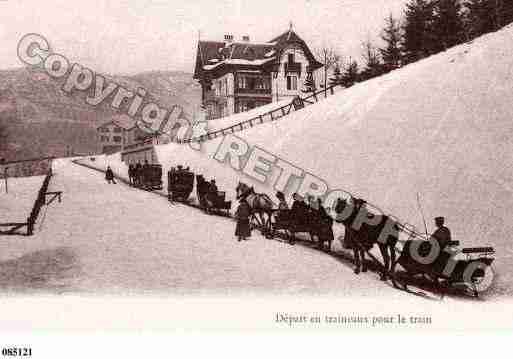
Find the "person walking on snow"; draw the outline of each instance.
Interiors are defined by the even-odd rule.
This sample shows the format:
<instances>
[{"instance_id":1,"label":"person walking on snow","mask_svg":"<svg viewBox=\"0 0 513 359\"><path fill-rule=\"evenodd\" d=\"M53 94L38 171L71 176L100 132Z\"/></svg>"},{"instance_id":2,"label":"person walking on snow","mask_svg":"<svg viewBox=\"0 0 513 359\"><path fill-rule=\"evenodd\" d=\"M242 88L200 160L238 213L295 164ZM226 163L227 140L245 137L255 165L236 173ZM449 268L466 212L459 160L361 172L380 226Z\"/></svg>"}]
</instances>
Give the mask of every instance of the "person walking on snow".
<instances>
[{"instance_id":1,"label":"person walking on snow","mask_svg":"<svg viewBox=\"0 0 513 359\"><path fill-rule=\"evenodd\" d=\"M245 197L240 198L240 203L235 213L235 216L237 221L236 225L235 234L239 241L244 240L251 236L250 223L249 218L251 214L251 210L249 205Z\"/></svg>"},{"instance_id":2,"label":"person walking on snow","mask_svg":"<svg viewBox=\"0 0 513 359\"><path fill-rule=\"evenodd\" d=\"M107 181L110 185L110 183L116 184L115 180L114 179L114 175L112 169L108 165L106 172L105 177Z\"/></svg>"}]
</instances>

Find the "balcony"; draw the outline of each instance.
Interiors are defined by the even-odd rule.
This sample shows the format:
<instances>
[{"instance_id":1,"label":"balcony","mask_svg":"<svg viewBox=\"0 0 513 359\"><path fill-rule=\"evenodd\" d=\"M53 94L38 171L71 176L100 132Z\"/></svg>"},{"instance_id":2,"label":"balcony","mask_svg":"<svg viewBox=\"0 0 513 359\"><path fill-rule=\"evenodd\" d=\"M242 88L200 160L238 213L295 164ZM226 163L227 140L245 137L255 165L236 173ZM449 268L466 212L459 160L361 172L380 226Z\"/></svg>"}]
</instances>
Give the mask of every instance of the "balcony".
<instances>
[{"instance_id":1,"label":"balcony","mask_svg":"<svg viewBox=\"0 0 513 359\"><path fill-rule=\"evenodd\" d=\"M301 72L301 63L287 63L289 62L285 63L285 73L292 72L294 72L300 74Z\"/></svg>"},{"instance_id":2,"label":"balcony","mask_svg":"<svg viewBox=\"0 0 513 359\"><path fill-rule=\"evenodd\" d=\"M269 89L261 88L236 88L236 90L235 91L237 95L244 95L265 96L269 96L269 98L272 94L272 92L270 88Z\"/></svg>"}]
</instances>

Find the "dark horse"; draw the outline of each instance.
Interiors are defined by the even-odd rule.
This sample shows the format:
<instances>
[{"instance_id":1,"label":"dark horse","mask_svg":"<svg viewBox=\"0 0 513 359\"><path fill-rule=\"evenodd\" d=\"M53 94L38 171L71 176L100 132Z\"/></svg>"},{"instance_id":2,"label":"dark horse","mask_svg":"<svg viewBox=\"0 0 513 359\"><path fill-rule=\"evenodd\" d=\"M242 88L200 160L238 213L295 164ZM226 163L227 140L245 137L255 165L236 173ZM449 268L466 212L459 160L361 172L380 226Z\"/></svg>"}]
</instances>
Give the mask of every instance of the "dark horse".
<instances>
[{"instance_id":1,"label":"dark horse","mask_svg":"<svg viewBox=\"0 0 513 359\"><path fill-rule=\"evenodd\" d=\"M339 198L336 204L335 211L337 215L336 221L343 224L345 228L345 236L344 241L347 246L353 250L356 264L355 273L365 272L367 268L365 260L365 252L370 250L377 243L385 264L380 279L386 281L389 273L394 273L395 270L396 258L395 248L398 241L398 237L399 227L397 222L385 215L378 215L371 212L367 209L365 200L352 198L351 203L344 199ZM396 285L392 274L391 278L394 285Z\"/></svg>"},{"instance_id":2,"label":"dark horse","mask_svg":"<svg viewBox=\"0 0 513 359\"><path fill-rule=\"evenodd\" d=\"M252 216L261 227L264 235L269 236L271 231L271 220L273 209L274 204L270 197L265 194L261 193L257 193L254 191L254 187L250 187L244 183L239 182L236 188L236 194L238 199L245 197L251 209Z\"/></svg>"}]
</instances>

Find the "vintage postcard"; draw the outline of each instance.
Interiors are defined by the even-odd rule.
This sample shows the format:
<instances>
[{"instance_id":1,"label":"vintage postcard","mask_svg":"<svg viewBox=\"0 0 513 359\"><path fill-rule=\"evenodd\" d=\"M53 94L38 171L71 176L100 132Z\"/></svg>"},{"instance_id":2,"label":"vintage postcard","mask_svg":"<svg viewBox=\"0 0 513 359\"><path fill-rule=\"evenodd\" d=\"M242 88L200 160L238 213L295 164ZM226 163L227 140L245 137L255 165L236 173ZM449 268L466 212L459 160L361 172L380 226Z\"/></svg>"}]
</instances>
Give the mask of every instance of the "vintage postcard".
<instances>
[{"instance_id":1,"label":"vintage postcard","mask_svg":"<svg viewBox=\"0 0 513 359\"><path fill-rule=\"evenodd\" d=\"M513 2L505 0L370 0L90 1L86 2L3 0L0 9L0 331L223 330L365 332L428 332L440 330L513 330L513 24ZM2 347L2 356L31 356L30 347Z\"/></svg>"}]
</instances>

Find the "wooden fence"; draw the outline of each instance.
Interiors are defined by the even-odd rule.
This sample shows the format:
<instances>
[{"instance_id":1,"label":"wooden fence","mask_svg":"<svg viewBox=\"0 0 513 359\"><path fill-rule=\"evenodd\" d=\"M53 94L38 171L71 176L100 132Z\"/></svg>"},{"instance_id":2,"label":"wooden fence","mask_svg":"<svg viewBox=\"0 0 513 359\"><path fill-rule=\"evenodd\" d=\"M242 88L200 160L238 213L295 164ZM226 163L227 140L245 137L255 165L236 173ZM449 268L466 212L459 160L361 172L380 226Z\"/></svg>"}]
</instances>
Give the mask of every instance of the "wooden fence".
<instances>
[{"instance_id":1,"label":"wooden fence","mask_svg":"<svg viewBox=\"0 0 513 359\"><path fill-rule=\"evenodd\" d=\"M225 128L208 133L200 136L187 139L178 140L177 143L205 142L205 141L229 134L235 133L262 123L275 121L289 114L293 111L296 111L302 109L306 106L318 102L320 98L327 97L328 94L333 95L335 85L318 91L314 92L308 96L303 98L299 96L295 97L291 102L287 104L267 112Z\"/></svg>"},{"instance_id":2,"label":"wooden fence","mask_svg":"<svg viewBox=\"0 0 513 359\"><path fill-rule=\"evenodd\" d=\"M26 235L32 235L34 231L34 227L38 217L41 209L44 204L49 205L57 198L60 203L61 201L62 191L58 191L50 192L48 190L49 183L52 176L51 166L50 169L44 179L41 187L39 191L31 212L26 222L20 222L0 223L0 228L4 227L8 229L4 230L0 230L0 234L14 235L19 234L24 234L18 231L26 227ZM47 196L51 196L47 203Z\"/></svg>"}]
</instances>

